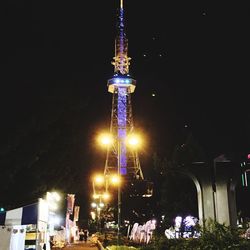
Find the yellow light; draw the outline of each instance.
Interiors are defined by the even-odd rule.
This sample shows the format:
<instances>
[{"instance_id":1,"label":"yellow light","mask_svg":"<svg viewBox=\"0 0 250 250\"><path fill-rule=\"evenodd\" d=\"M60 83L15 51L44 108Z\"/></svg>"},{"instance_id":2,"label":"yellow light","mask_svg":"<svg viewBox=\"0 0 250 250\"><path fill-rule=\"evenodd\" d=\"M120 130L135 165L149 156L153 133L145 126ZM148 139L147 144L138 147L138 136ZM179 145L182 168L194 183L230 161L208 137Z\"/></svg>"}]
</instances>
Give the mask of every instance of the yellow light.
<instances>
[{"instance_id":1,"label":"yellow light","mask_svg":"<svg viewBox=\"0 0 250 250\"><path fill-rule=\"evenodd\" d=\"M113 143L113 139L112 135L107 133L102 133L104 134L100 134L98 138L99 143L106 146L111 145Z\"/></svg>"},{"instance_id":2,"label":"yellow light","mask_svg":"<svg viewBox=\"0 0 250 250\"><path fill-rule=\"evenodd\" d=\"M104 200L108 200L110 198L110 194L106 192L106 194L105 192L102 196Z\"/></svg>"},{"instance_id":3,"label":"yellow light","mask_svg":"<svg viewBox=\"0 0 250 250\"><path fill-rule=\"evenodd\" d=\"M120 176L116 175L114 175L110 177L110 180L113 185L119 185L121 183L121 179Z\"/></svg>"},{"instance_id":4,"label":"yellow light","mask_svg":"<svg viewBox=\"0 0 250 250\"><path fill-rule=\"evenodd\" d=\"M129 135L127 139L127 143L132 147L138 147L141 143L140 139L138 135Z\"/></svg>"},{"instance_id":5,"label":"yellow light","mask_svg":"<svg viewBox=\"0 0 250 250\"><path fill-rule=\"evenodd\" d=\"M95 194L93 195L93 199L98 199L100 196L101 195Z\"/></svg>"},{"instance_id":6,"label":"yellow light","mask_svg":"<svg viewBox=\"0 0 250 250\"><path fill-rule=\"evenodd\" d=\"M100 202L102 203L99 203L99 207L102 208L104 207L104 203Z\"/></svg>"},{"instance_id":7,"label":"yellow light","mask_svg":"<svg viewBox=\"0 0 250 250\"><path fill-rule=\"evenodd\" d=\"M104 182L104 176L102 175L96 175L94 178L94 182L98 185L102 185Z\"/></svg>"}]
</instances>

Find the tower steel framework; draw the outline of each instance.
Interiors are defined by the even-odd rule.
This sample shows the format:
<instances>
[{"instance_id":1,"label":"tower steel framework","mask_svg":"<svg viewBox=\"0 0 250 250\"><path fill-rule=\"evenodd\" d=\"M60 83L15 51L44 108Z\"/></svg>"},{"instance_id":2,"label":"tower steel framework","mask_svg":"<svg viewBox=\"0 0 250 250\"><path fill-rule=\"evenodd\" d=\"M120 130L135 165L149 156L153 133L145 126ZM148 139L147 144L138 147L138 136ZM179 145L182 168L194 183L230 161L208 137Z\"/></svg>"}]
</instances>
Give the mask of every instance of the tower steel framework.
<instances>
[{"instance_id":1,"label":"tower steel framework","mask_svg":"<svg viewBox=\"0 0 250 250\"><path fill-rule=\"evenodd\" d=\"M136 81L129 74L130 57L128 57L128 39L126 38L124 16L123 0L120 0L120 7L118 13L118 18L116 26L117 32L115 40L115 56L113 57L114 73L113 77L107 81L108 91L113 94L112 103L112 107L110 129L111 134L115 140L114 144L107 151L105 166L104 175L108 175L117 172L127 179L132 179L143 180L144 178L141 168L137 151L129 149L126 145L126 137L133 133L134 127L132 111L131 94L135 91Z\"/></svg>"}]
</instances>

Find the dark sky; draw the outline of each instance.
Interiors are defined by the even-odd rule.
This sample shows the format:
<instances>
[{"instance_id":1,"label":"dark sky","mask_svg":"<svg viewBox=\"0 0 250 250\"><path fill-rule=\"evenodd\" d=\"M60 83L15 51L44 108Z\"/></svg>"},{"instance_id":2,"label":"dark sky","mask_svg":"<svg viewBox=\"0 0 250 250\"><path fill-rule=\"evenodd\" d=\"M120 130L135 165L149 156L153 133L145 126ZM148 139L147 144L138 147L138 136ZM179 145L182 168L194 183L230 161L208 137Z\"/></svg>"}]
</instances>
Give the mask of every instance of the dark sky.
<instances>
[{"instance_id":1,"label":"dark sky","mask_svg":"<svg viewBox=\"0 0 250 250\"><path fill-rule=\"evenodd\" d=\"M12 206L30 201L49 188L60 188L69 193L78 193L78 199L86 199L88 179L95 169L103 170L105 153L94 145L94 137L100 129L109 129L111 106L111 96L107 91L106 83L113 73L113 67L110 63L114 54L114 47L117 0L101 1L8 1L3 17L3 29L1 33L1 99L0 162L1 172L0 177L4 185L0 198L0 203ZM132 97L135 127L146 134L147 146L141 154L142 168L151 168L149 163L154 151L167 158L178 141L178 137L186 124L194 137L203 148L211 159L223 153L243 154L250 153L249 71L250 45L249 36L249 9L244 1L218 1L214 4L209 1L141 1L124 0L127 22L127 36L129 40L129 56L132 57L130 72L137 81L137 88Z\"/></svg>"}]
</instances>

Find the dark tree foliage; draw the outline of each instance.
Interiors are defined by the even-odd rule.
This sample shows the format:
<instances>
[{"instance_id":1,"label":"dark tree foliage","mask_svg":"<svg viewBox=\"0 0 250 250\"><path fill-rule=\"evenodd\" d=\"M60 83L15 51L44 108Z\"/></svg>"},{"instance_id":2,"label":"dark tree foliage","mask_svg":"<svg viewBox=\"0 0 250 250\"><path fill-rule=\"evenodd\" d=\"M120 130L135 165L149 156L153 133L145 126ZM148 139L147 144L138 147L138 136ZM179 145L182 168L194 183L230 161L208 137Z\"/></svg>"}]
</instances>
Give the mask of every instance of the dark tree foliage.
<instances>
[{"instance_id":1,"label":"dark tree foliage","mask_svg":"<svg viewBox=\"0 0 250 250\"><path fill-rule=\"evenodd\" d=\"M204 161L206 158L205 153L193 137L192 133L186 130L181 135L179 139L180 143L175 146L172 157L169 159L160 157L155 153L153 157L155 176L154 175L155 191L154 195L157 202L156 213L160 215L165 215L165 223L169 226L174 224L173 219L178 215L184 216L187 215L193 215L198 217L197 192L193 181L188 177L176 171L180 168L184 168L193 162L200 161Z\"/></svg>"},{"instance_id":2,"label":"dark tree foliage","mask_svg":"<svg viewBox=\"0 0 250 250\"><path fill-rule=\"evenodd\" d=\"M59 88L49 95L45 95L40 94L39 104L35 102L29 108L25 109L27 116L21 116L20 120L16 121L19 127L15 127L14 122L6 121L9 126L1 130L1 136L0 161L1 171L0 178L2 186L0 190L1 203L6 209L10 209L37 201L38 198L44 196L45 192L53 189L58 190L63 193L76 193L83 194L83 183L86 183L86 176L89 170L88 161L89 150L86 138L89 137L90 127L90 123L94 117L89 111L89 107L92 101L91 96L83 98L79 95L67 89Z\"/></svg>"}]
</instances>

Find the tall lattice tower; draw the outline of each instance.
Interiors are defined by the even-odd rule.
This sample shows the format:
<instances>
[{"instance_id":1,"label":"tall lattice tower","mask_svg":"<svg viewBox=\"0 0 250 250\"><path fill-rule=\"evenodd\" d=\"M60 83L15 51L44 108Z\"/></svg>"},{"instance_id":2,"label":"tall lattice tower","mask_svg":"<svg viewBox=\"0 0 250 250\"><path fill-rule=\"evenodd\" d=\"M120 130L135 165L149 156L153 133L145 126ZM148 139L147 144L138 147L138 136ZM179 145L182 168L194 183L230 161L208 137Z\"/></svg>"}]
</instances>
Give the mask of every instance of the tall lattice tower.
<instances>
[{"instance_id":1,"label":"tall lattice tower","mask_svg":"<svg viewBox=\"0 0 250 250\"><path fill-rule=\"evenodd\" d=\"M117 28L117 32L115 40L115 56L113 57L114 61L112 63L114 66L114 74L112 78L108 80L107 87L108 85L108 91L113 94L112 103L111 121L110 128L110 132L115 139L116 143L110 148L107 151L105 166L104 175L108 175L112 173L118 172L127 179L133 179L142 180L144 179L137 152L128 148L126 145L125 138L132 133L134 129L131 99L131 95L135 90L136 84L136 80L132 79L129 73L130 57L128 57L128 41L126 37L125 30L124 15L123 0L120 0L120 4L118 13Z\"/></svg>"}]
</instances>

